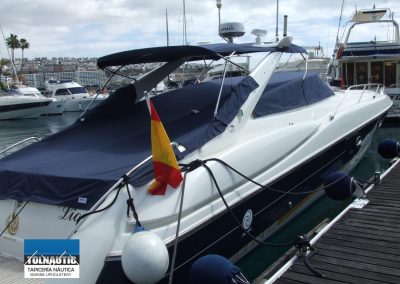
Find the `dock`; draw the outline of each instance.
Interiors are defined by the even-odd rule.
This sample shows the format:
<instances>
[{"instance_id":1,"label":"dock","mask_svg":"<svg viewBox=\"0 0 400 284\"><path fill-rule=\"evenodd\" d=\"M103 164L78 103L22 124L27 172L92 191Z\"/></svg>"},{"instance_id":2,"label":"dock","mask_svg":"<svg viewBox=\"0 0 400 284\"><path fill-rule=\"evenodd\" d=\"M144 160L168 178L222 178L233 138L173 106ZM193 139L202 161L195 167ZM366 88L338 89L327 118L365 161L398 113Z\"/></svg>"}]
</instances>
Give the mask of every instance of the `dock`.
<instances>
[{"instance_id":1,"label":"dock","mask_svg":"<svg viewBox=\"0 0 400 284\"><path fill-rule=\"evenodd\" d=\"M281 267L275 274L257 282L267 284L290 284L307 283L312 284L359 283L363 284L376 283L400 283L400 158L384 173L380 184L371 186L366 190L367 196L366 200L357 199L340 214L320 231L309 243L318 251L309 260L310 265L325 277L319 276L307 268L302 258L295 256L285 263Z\"/></svg>"}]
</instances>

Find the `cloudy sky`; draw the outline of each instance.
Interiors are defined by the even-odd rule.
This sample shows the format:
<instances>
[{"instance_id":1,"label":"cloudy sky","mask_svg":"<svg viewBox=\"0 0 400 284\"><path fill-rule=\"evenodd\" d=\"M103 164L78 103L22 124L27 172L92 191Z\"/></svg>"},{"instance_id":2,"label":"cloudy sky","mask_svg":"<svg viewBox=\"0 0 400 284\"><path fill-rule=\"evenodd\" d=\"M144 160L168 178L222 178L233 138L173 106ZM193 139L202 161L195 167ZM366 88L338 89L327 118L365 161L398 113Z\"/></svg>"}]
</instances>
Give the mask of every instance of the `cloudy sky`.
<instances>
[{"instance_id":1,"label":"cloudy sky","mask_svg":"<svg viewBox=\"0 0 400 284\"><path fill-rule=\"evenodd\" d=\"M110 53L137 48L166 45L166 23L165 13L168 8L170 45L179 45L183 44L183 0L73 0L0 0L1 13L0 24L6 37L11 33L16 34L20 38L25 38L30 44L30 48L24 52L27 58L60 56L79 57L99 57ZM342 0L315 0L309 1L301 0L279 0L279 33L282 34L283 15L289 15L289 35L294 36L294 43L301 45L322 45L328 54L333 47L337 32ZM261 0L222 0L221 18L223 22L242 22L245 26L246 34L240 41L253 41L254 37L249 33L255 28L266 29L268 33L264 40L268 41L274 38L276 17L276 0L265 1ZM186 0L187 39L192 45L201 42L221 42L217 35L218 13L215 0ZM400 0L345 0L342 24L346 22L355 9L370 8L375 4L377 8L390 8L396 20L400 22ZM0 57L8 57L4 42L1 38ZM21 52L16 51L16 58Z\"/></svg>"}]
</instances>

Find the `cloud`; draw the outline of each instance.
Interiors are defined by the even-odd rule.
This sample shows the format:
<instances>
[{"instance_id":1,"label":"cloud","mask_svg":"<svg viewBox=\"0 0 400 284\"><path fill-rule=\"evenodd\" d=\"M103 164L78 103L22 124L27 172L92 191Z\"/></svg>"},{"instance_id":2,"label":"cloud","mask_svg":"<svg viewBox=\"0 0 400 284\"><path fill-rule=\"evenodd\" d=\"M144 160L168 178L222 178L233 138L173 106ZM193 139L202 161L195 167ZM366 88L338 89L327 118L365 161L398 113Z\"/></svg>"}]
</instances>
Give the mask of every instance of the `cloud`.
<instances>
[{"instance_id":1,"label":"cloud","mask_svg":"<svg viewBox=\"0 0 400 284\"><path fill-rule=\"evenodd\" d=\"M119 51L166 44L165 12L168 8L170 44L179 45L183 43L183 24L182 20L183 2L179 0L151 1L147 0L84 0L37 0L33 1L21 0L2 0L2 11L1 24L6 36L12 33L27 39L31 46L25 53L26 57L81 56L100 56ZM289 15L289 34L294 36L296 43L304 45L316 45L320 42L324 46L333 46L340 14L341 1L316 0L312 1L284 0L279 2L279 34L282 34L283 15ZM247 32L242 40L253 42L254 38L250 33L253 28L267 29L268 33L264 40L271 40L275 37L276 1L256 1L222 0L221 18L223 22L236 21L244 23ZM211 0L196 1L186 0L187 34L188 42L194 44L201 41L214 42L222 41L217 35L218 19L218 12L215 1ZM372 8L373 3L366 5L366 0L345 1L342 24L346 21L355 8ZM377 7L390 7L399 20L397 12L400 12L400 2L391 0L374 1ZM0 54L6 54L4 47Z\"/></svg>"}]
</instances>

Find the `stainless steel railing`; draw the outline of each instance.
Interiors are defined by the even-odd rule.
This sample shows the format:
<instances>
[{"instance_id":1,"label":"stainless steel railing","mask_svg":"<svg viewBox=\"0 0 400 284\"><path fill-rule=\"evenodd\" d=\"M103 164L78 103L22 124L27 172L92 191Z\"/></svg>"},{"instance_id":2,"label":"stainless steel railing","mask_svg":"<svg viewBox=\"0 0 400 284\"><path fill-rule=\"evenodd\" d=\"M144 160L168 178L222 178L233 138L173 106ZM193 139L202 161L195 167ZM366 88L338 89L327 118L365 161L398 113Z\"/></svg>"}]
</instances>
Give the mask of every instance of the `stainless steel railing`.
<instances>
[{"instance_id":1,"label":"stainless steel railing","mask_svg":"<svg viewBox=\"0 0 400 284\"><path fill-rule=\"evenodd\" d=\"M334 118L336 115L343 102L350 92L350 91L355 90L362 90L360 95L359 96L358 103L360 103L363 96L366 90L370 90L375 89L374 91L378 94L384 94L384 86L380 84L373 83L369 83L367 84L361 84L353 85L347 88L344 95L341 100L336 109L331 117Z\"/></svg>"},{"instance_id":2,"label":"stainless steel railing","mask_svg":"<svg viewBox=\"0 0 400 284\"><path fill-rule=\"evenodd\" d=\"M34 141L38 142L42 139L35 137L30 137L25 139L24 139L6 148L1 151L0 150L0 154L2 154L13 148L26 142L32 140L36 140Z\"/></svg>"}]
</instances>

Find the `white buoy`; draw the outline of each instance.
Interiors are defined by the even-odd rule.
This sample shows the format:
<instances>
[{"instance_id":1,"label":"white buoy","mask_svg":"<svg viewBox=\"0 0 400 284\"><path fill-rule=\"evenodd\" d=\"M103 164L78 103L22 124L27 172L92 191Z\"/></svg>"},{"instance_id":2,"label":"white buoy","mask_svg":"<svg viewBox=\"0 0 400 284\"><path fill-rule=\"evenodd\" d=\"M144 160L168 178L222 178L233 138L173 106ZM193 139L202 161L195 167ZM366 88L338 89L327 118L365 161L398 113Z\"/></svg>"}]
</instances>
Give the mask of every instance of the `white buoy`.
<instances>
[{"instance_id":1,"label":"white buoy","mask_svg":"<svg viewBox=\"0 0 400 284\"><path fill-rule=\"evenodd\" d=\"M163 241L155 234L149 231L141 231L131 235L124 246L122 252L121 261L124 272L131 281L137 284L150 284L158 282L166 274L169 264L169 258L168 251Z\"/></svg>"}]
</instances>

